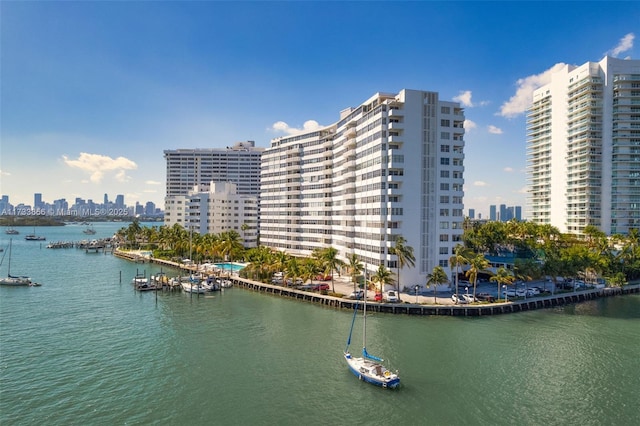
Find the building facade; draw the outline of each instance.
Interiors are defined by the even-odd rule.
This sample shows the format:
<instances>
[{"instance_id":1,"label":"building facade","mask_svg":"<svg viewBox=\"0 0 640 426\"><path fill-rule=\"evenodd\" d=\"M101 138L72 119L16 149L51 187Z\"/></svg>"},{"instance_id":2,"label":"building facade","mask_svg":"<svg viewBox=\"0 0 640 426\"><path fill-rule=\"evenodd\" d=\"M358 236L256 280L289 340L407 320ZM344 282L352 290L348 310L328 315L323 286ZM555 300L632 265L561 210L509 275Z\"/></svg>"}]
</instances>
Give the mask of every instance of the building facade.
<instances>
[{"instance_id":1,"label":"building facade","mask_svg":"<svg viewBox=\"0 0 640 426\"><path fill-rule=\"evenodd\" d=\"M464 112L458 103L441 101L435 92L403 90L396 94L377 93L357 107L343 110L338 122L318 130L274 139L262 158L260 214L260 243L293 255L308 256L315 249L334 247L343 261L354 252L371 273L382 264L397 273L397 258L389 252L398 236L414 249L415 267L405 266L400 272L400 288L424 283L434 267L440 265L450 273L448 261L455 245L462 242L464 165Z\"/></svg>"},{"instance_id":2,"label":"building facade","mask_svg":"<svg viewBox=\"0 0 640 426\"><path fill-rule=\"evenodd\" d=\"M527 112L527 152L530 219L536 223L553 225L563 232L581 234L586 226L593 225L607 234L627 234L631 228L640 228L640 61L606 57L599 62L588 62L580 66L567 65L553 75L550 83L534 91L532 103Z\"/></svg>"},{"instance_id":3,"label":"building facade","mask_svg":"<svg viewBox=\"0 0 640 426\"><path fill-rule=\"evenodd\" d=\"M256 247L258 239L258 196L238 194L235 184L227 182L210 182L209 185L198 185L186 195L178 195L166 198L166 208L171 211L169 215L165 214L165 218L170 217L172 221L165 221L165 225L170 227L177 223L184 228L203 235L208 234L218 234L234 230L240 235L243 245L248 248Z\"/></svg>"},{"instance_id":4,"label":"building facade","mask_svg":"<svg viewBox=\"0 0 640 426\"><path fill-rule=\"evenodd\" d=\"M265 148L255 147L255 141L237 142L231 147L222 148L165 150L164 155L166 162L166 196L185 195L197 185L207 185L211 182L231 182L236 184L238 194L259 196L260 190L260 171L261 157Z\"/></svg>"}]
</instances>

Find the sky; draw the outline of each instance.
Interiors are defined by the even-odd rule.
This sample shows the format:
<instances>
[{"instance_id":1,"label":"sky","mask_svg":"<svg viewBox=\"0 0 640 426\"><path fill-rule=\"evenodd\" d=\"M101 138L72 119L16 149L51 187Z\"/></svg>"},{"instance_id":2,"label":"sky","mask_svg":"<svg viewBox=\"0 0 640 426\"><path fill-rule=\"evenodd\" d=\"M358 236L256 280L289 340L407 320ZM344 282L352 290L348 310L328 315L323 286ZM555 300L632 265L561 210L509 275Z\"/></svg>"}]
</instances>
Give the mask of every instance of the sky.
<instances>
[{"instance_id":1,"label":"sky","mask_svg":"<svg viewBox=\"0 0 640 426\"><path fill-rule=\"evenodd\" d=\"M559 64L579 65L608 56L637 59L636 37L640 32L640 6L633 2L537 2L327 1L323 2L111 1L4 1L0 1L0 194L9 195L11 204L33 204L34 193L42 193L45 203L65 197L70 203L77 197L102 202L105 193L111 200L123 193L127 206L150 201L163 208L166 165L163 150L185 148L223 148L239 141L253 140L259 147L268 147L273 138L338 121L340 110L357 106L377 92L396 93L404 88L439 92L440 99L458 101L465 109L465 214L471 207L487 218L490 204L526 205L526 107L533 90L548 82L549 71Z\"/></svg>"}]
</instances>

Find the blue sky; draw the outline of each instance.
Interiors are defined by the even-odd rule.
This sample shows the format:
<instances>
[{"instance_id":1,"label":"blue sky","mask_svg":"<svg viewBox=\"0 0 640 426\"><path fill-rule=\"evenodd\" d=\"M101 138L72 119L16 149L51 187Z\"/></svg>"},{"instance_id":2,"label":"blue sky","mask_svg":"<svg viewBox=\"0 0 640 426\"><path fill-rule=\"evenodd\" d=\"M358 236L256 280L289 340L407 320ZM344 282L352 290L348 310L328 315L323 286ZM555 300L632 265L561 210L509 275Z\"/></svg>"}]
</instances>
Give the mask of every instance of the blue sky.
<instances>
[{"instance_id":1,"label":"blue sky","mask_svg":"<svg viewBox=\"0 0 640 426\"><path fill-rule=\"evenodd\" d=\"M404 88L439 91L441 99L462 102L466 115L465 209L474 208L486 217L490 204L525 205L526 130L524 110L530 92L545 82L545 72L558 63L577 64L601 60L605 55L638 58L635 37L640 30L640 6L632 2L211 2L37 2L0 1L0 193L10 195L10 202L33 204L33 193L42 192L44 200L83 198L101 202L106 192L111 200L124 193L127 205L150 200L162 207L165 187L164 149L225 147L237 141L254 140L257 146L268 147L271 139L307 126L330 124L338 120L340 109L358 105L376 92L396 92Z\"/></svg>"}]
</instances>

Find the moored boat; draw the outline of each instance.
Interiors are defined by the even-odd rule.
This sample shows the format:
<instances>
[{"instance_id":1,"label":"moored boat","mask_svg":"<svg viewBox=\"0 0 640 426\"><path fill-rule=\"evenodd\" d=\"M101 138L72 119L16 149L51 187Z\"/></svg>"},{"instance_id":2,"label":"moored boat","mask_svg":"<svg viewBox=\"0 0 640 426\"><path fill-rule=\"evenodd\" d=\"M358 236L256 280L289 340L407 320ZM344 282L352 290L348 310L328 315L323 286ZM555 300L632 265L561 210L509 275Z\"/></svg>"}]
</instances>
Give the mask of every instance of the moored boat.
<instances>
[{"instance_id":1,"label":"moored boat","mask_svg":"<svg viewBox=\"0 0 640 426\"><path fill-rule=\"evenodd\" d=\"M181 284L183 291L190 293L196 293L203 294L208 291L207 290L205 286L198 282L182 282Z\"/></svg>"},{"instance_id":2,"label":"moored boat","mask_svg":"<svg viewBox=\"0 0 640 426\"><path fill-rule=\"evenodd\" d=\"M5 232L8 235L18 235L19 233L20 232L11 227L10 227L6 229Z\"/></svg>"},{"instance_id":3,"label":"moored boat","mask_svg":"<svg viewBox=\"0 0 640 426\"><path fill-rule=\"evenodd\" d=\"M366 323L367 301L367 291L366 268L365 270L365 277L363 315L363 345L361 357L355 357L349 352L349 348L354 325L358 310L358 301L354 307L354 314L348 339L346 348L344 351L344 357L351 372L361 380L371 384L385 388L397 388L400 384L400 379L397 372L393 372L384 366L384 360L368 353L366 347Z\"/></svg>"},{"instance_id":4,"label":"moored boat","mask_svg":"<svg viewBox=\"0 0 640 426\"><path fill-rule=\"evenodd\" d=\"M11 239L9 243L8 256L8 268L7 277L0 278L0 285L5 286L40 286L40 284L32 281L30 277L26 276L15 276L11 275L11 261L12 243ZM4 254L2 259L4 261Z\"/></svg>"}]
</instances>

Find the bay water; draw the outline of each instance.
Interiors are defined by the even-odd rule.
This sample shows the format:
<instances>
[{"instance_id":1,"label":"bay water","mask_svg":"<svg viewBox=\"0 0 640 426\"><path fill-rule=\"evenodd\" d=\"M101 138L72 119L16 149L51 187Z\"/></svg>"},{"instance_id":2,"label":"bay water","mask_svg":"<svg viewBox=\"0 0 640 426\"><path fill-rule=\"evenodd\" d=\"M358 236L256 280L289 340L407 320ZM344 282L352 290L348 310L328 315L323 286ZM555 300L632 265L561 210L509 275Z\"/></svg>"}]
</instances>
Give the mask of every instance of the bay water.
<instances>
[{"instance_id":1,"label":"bay water","mask_svg":"<svg viewBox=\"0 0 640 426\"><path fill-rule=\"evenodd\" d=\"M349 372L342 357L353 313L236 288L199 296L178 292L135 292L130 282L136 272L160 273L160 266L132 263L107 254L86 253L78 249L46 249L50 241L77 241L87 238L81 225L36 228L36 234L47 236L47 242L25 241L23 236L34 231L22 228L19 236L0 235L0 247L6 248L13 237L12 274L30 275L42 287L0 288L0 425L508 425L640 425L640 295L605 298L571 306L482 318L420 317L375 313L368 317L368 351L388 359L390 368L399 370L403 386L397 390L385 390L359 381ZM96 223L94 239L109 236L128 223ZM357 351L362 334L357 322L351 350ZM7 260L5 255L0 274L6 274ZM161 270L171 276L179 273L165 267Z\"/></svg>"}]
</instances>

